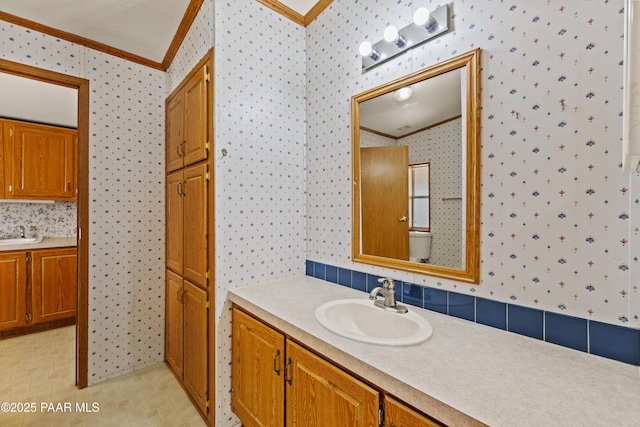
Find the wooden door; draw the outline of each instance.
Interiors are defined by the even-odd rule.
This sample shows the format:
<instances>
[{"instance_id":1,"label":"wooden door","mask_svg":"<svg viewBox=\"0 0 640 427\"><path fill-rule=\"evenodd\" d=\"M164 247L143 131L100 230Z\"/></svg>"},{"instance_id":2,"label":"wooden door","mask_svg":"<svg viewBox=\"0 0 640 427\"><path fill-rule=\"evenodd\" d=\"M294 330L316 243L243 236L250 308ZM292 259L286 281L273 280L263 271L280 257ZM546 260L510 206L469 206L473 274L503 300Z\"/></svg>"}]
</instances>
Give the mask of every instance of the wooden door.
<instances>
[{"instance_id":1,"label":"wooden door","mask_svg":"<svg viewBox=\"0 0 640 427\"><path fill-rule=\"evenodd\" d=\"M178 378L182 378L183 374L183 351L184 330L183 317L183 302L184 298L183 289L183 282L182 278L167 269L166 274L165 325L165 358L168 363Z\"/></svg>"},{"instance_id":2,"label":"wooden door","mask_svg":"<svg viewBox=\"0 0 640 427\"><path fill-rule=\"evenodd\" d=\"M208 265L208 256L207 243L208 239L207 190L207 165L199 164L184 169L184 259L183 277L204 289L207 287Z\"/></svg>"},{"instance_id":3,"label":"wooden door","mask_svg":"<svg viewBox=\"0 0 640 427\"><path fill-rule=\"evenodd\" d=\"M186 142L184 152L184 165L186 166L207 158L208 151L207 144L208 140L207 123L207 116L208 112L207 105L207 86L209 78L207 76L208 70L206 65L188 81L184 88L185 111L184 134L184 138Z\"/></svg>"},{"instance_id":4,"label":"wooden door","mask_svg":"<svg viewBox=\"0 0 640 427\"><path fill-rule=\"evenodd\" d=\"M32 252L32 270L33 289L32 302L33 322L37 323L73 317L76 315L77 287L77 263L76 248L68 248L66 249L38 250Z\"/></svg>"},{"instance_id":5,"label":"wooden door","mask_svg":"<svg viewBox=\"0 0 640 427\"><path fill-rule=\"evenodd\" d=\"M185 280L183 284L184 288L183 318L184 324L184 357L183 380L185 387L203 414L207 414L208 386L208 307L207 292Z\"/></svg>"},{"instance_id":6,"label":"wooden door","mask_svg":"<svg viewBox=\"0 0 640 427\"><path fill-rule=\"evenodd\" d=\"M275 427L284 426L284 354L285 336L234 307L232 315L232 409L246 427Z\"/></svg>"},{"instance_id":7,"label":"wooden door","mask_svg":"<svg viewBox=\"0 0 640 427\"><path fill-rule=\"evenodd\" d=\"M9 126L9 145L5 140L5 156L10 156L5 161L5 186L5 197L9 198L42 199L76 199L75 157L77 131L49 126L19 122L7 122Z\"/></svg>"},{"instance_id":8,"label":"wooden door","mask_svg":"<svg viewBox=\"0 0 640 427\"><path fill-rule=\"evenodd\" d=\"M27 283L26 279L27 269L25 252L2 252L0 255L0 331L26 325L26 289Z\"/></svg>"},{"instance_id":9,"label":"wooden door","mask_svg":"<svg viewBox=\"0 0 640 427\"><path fill-rule=\"evenodd\" d=\"M409 260L408 188L408 146L393 146L389 147L360 148L361 174L360 186L361 196L361 230L362 250L363 254L403 260Z\"/></svg>"},{"instance_id":10,"label":"wooden door","mask_svg":"<svg viewBox=\"0 0 640 427\"><path fill-rule=\"evenodd\" d=\"M393 398L389 396L385 396L385 425L392 427L440 427L442 425L426 417Z\"/></svg>"},{"instance_id":11,"label":"wooden door","mask_svg":"<svg viewBox=\"0 0 640 427\"><path fill-rule=\"evenodd\" d=\"M286 380L288 385L286 389L286 426L291 427L318 427L330 426L341 427L378 426L379 392L323 359L291 341L287 341L286 347L287 369Z\"/></svg>"},{"instance_id":12,"label":"wooden door","mask_svg":"<svg viewBox=\"0 0 640 427\"><path fill-rule=\"evenodd\" d=\"M174 97L168 100L166 106L166 165L167 173L176 170L183 166L183 160L185 152L184 123L184 92L180 91L174 95Z\"/></svg>"},{"instance_id":13,"label":"wooden door","mask_svg":"<svg viewBox=\"0 0 640 427\"><path fill-rule=\"evenodd\" d=\"M178 274L182 274L183 270L183 259L184 255L183 251L184 239L184 193L183 171L178 171L168 175L166 179L166 261L167 267Z\"/></svg>"}]
</instances>

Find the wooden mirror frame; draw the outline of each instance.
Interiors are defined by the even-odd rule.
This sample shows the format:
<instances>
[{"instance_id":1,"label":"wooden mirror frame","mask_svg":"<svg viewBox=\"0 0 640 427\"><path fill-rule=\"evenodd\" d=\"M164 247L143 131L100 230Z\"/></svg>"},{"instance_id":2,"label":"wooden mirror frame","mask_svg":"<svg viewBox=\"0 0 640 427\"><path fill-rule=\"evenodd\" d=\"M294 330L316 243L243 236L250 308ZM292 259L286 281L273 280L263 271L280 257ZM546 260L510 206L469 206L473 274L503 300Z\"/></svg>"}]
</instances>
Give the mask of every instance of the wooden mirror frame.
<instances>
[{"instance_id":1,"label":"wooden mirror frame","mask_svg":"<svg viewBox=\"0 0 640 427\"><path fill-rule=\"evenodd\" d=\"M480 48L426 68L381 86L366 91L352 97L352 178L353 182L352 201L352 260L356 262L449 279L462 282L475 284L479 283L480 237L480 69ZM464 269L459 269L363 254L361 250L360 205L360 123L359 104L368 100L398 89L445 73L466 66L467 79L466 94L466 190L466 217L465 228L466 244Z\"/></svg>"}]
</instances>

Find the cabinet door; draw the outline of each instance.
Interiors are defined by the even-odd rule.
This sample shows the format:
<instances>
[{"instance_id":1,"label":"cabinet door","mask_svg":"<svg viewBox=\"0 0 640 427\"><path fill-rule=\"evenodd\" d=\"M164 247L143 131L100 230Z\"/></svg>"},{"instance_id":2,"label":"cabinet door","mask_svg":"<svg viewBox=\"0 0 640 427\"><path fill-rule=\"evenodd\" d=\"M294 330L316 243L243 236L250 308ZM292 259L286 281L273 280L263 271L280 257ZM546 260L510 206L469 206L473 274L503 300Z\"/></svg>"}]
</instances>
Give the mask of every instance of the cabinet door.
<instances>
[{"instance_id":1,"label":"cabinet door","mask_svg":"<svg viewBox=\"0 0 640 427\"><path fill-rule=\"evenodd\" d=\"M249 427L265 426L278 427L284 425L284 382L283 373L285 336L239 310L234 307L232 324L233 328L232 337L232 410L241 420L244 426Z\"/></svg>"},{"instance_id":2,"label":"cabinet door","mask_svg":"<svg viewBox=\"0 0 640 427\"><path fill-rule=\"evenodd\" d=\"M72 317L76 316L77 286L77 263L76 248L63 249L32 251L32 269L33 291L32 300L33 322L35 323Z\"/></svg>"},{"instance_id":3,"label":"cabinet door","mask_svg":"<svg viewBox=\"0 0 640 427\"><path fill-rule=\"evenodd\" d=\"M203 164L198 164L184 169L184 233L184 256L183 261L184 265L183 274L184 278L204 289L207 285L208 256L207 245L208 238L207 203L207 167Z\"/></svg>"},{"instance_id":4,"label":"cabinet door","mask_svg":"<svg viewBox=\"0 0 640 427\"><path fill-rule=\"evenodd\" d=\"M288 385L286 389L286 426L294 427L342 426L346 427L367 426L378 426L379 392L335 366L293 342L287 341L286 349L287 367L286 380Z\"/></svg>"},{"instance_id":5,"label":"cabinet door","mask_svg":"<svg viewBox=\"0 0 640 427\"><path fill-rule=\"evenodd\" d=\"M183 175L182 171L177 171L167 176L166 183L166 261L167 267L178 274L182 274L183 270L183 263L184 227L183 229L184 203L183 190L184 188Z\"/></svg>"},{"instance_id":6,"label":"cabinet door","mask_svg":"<svg viewBox=\"0 0 640 427\"><path fill-rule=\"evenodd\" d=\"M385 396L385 425L392 427L440 427L442 425L426 417L393 398L389 396Z\"/></svg>"},{"instance_id":7,"label":"cabinet door","mask_svg":"<svg viewBox=\"0 0 640 427\"><path fill-rule=\"evenodd\" d=\"M76 199L75 161L76 141L76 131L48 126L17 122L5 122L9 127L9 139L5 139L5 197L23 199Z\"/></svg>"},{"instance_id":8,"label":"cabinet door","mask_svg":"<svg viewBox=\"0 0 640 427\"><path fill-rule=\"evenodd\" d=\"M184 280L184 330L184 360L183 381L187 390L202 412L207 414L208 370L208 315L207 292Z\"/></svg>"},{"instance_id":9,"label":"cabinet door","mask_svg":"<svg viewBox=\"0 0 640 427\"><path fill-rule=\"evenodd\" d=\"M165 302L166 306L165 329L165 357L168 363L178 378L182 378L183 374L183 302L184 298L183 291L183 278L168 270L166 272L166 298Z\"/></svg>"},{"instance_id":10,"label":"cabinet door","mask_svg":"<svg viewBox=\"0 0 640 427\"><path fill-rule=\"evenodd\" d=\"M26 325L26 275L27 271L26 262L26 252L4 252L0 254L0 330L5 330L20 326Z\"/></svg>"},{"instance_id":11,"label":"cabinet door","mask_svg":"<svg viewBox=\"0 0 640 427\"><path fill-rule=\"evenodd\" d=\"M166 108L166 165L167 173L176 170L183 166L183 158L185 153L184 122L184 92L180 91L174 95L174 97L167 101Z\"/></svg>"},{"instance_id":12,"label":"cabinet door","mask_svg":"<svg viewBox=\"0 0 640 427\"><path fill-rule=\"evenodd\" d=\"M208 71L206 65L188 81L184 88L184 138L186 142L184 149L184 166L189 165L197 162L206 159L208 154L207 145L208 132L207 129L207 116L208 112L207 105L207 89L208 79L207 75Z\"/></svg>"}]
</instances>

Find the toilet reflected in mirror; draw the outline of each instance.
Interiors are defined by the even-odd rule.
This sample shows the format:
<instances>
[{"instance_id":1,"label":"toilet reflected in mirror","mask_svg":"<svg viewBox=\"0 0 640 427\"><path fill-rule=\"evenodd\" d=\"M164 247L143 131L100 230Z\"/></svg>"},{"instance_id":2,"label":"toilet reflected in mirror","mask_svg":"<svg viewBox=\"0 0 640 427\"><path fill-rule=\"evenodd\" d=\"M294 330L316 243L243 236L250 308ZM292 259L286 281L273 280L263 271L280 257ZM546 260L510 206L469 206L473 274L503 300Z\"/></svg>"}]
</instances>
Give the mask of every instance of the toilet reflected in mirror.
<instances>
[{"instance_id":1,"label":"toilet reflected in mirror","mask_svg":"<svg viewBox=\"0 0 640 427\"><path fill-rule=\"evenodd\" d=\"M421 263L429 263L431 253L431 249L433 234L429 232L409 231L409 261Z\"/></svg>"}]
</instances>

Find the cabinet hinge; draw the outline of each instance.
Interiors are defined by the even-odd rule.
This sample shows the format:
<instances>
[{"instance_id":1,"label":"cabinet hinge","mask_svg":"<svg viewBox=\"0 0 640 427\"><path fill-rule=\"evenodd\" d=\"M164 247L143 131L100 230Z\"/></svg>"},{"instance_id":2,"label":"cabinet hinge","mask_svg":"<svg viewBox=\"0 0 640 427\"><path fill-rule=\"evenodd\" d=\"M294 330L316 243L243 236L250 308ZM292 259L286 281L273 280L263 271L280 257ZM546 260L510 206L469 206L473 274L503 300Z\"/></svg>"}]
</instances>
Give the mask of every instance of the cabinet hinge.
<instances>
[{"instance_id":1,"label":"cabinet hinge","mask_svg":"<svg viewBox=\"0 0 640 427\"><path fill-rule=\"evenodd\" d=\"M208 280L209 280L209 270L207 270L205 274L205 279Z\"/></svg>"},{"instance_id":2,"label":"cabinet hinge","mask_svg":"<svg viewBox=\"0 0 640 427\"><path fill-rule=\"evenodd\" d=\"M210 151L210 141L208 141L205 143L205 147L206 151Z\"/></svg>"},{"instance_id":3,"label":"cabinet hinge","mask_svg":"<svg viewBox=\"0 0 640 427\"><path fill-rule=\"evenodd\" d=\"M208 309L210 308L210 303L208 300L205 305L205 308Z\"/></svg>"},{"instance_id":4,"label":"cabinet hinge","mask_svg":"<svg viewBox=\"0 0 640 427\"><path fill-rule=\"evenodd\" d=\"M10 137L13 137L13 129L10 129L9 132Z\"/></svg>"},{"instance_id":5,"label":"cabinet hinge","mask_svg":"<svg viewBox=\"0 0 640 427\"><path fill-rule=\"evenodd\" d=\"M206 408L209 409L210 407L210 400L207 400L206 403Z\"/></svg>"},{"instance_id":6,"label":"cabinet hinge","mask_svg":"<svg viewBox=\"0 0 640 427\"><path fill-rule=\"evenodd\" d=\"M26 321L31 321L33 317L32 314L33 313L27 313L25 317Z\"/></svg>"},{"instance_id":7,"label":"cabinet hinge","mask_svg":"<svg viewBox=\"0 0 640 427\"><path fill-rule=\"evenodd\" d=\"M208 171L207 170L205 177L206 181L210 181L210 175Z\"/></svg>"},{"instance_id":8,"label":"cabinet hinge","mask_svg":"<svg viewBox=\"0 0 640 427\"><path fill-rule=\"evenodd\" d=\"M32 256L31 255L27 255L26 257L26 261L27 263L31 263L33 260Z\"/></svg>"},{"instance_id":9,"label":"cabinet hinge","mask_svg":"<svg viewBox=\"0 0 640 427\"><path fill-rule=\"evenodd\" d=\"M210 82L210 75L208 71L208 67L206 65L204 68L204 72L205 80L206 82Z\"/></svg>"},{"instance_id":10,"label":"cabinet hinge","mask_svg":"<svg viewBox=\"0 0 640 427\"><path fill-rule=\"evenodd\" d=\"M385 412L384 403L382 402L380 402L379 413L379 427L383 427L385 422Z\"/></svg>"}]
</instances>

